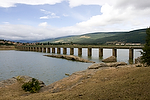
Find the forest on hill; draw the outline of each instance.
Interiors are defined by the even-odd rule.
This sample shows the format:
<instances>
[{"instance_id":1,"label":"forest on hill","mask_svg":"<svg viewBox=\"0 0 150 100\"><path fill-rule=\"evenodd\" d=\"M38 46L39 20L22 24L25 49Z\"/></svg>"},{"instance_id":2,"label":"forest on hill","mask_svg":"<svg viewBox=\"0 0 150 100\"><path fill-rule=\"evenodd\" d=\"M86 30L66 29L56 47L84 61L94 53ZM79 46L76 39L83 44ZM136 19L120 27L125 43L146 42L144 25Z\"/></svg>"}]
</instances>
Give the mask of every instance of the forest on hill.
<instances>
[{"instance_id":1,"label":"forest on hill","mask_svg":"<svg viewBox=\"0 0 150 100\"><path fill-rule=\"evenodd\" d=\"M49 43L47 42L52 43L71 43L86 44L104 44L108 42L113 42L118 41L116 42L131 43L139 43L144 44L145 42L146 32L146 28L144 29L140 29L127 32L101 32L91 33L80 35L71 36L61 37L53 39L48 39L44 41L45 40L40 41L43 43Z\"/></svg>"}]
</instances>

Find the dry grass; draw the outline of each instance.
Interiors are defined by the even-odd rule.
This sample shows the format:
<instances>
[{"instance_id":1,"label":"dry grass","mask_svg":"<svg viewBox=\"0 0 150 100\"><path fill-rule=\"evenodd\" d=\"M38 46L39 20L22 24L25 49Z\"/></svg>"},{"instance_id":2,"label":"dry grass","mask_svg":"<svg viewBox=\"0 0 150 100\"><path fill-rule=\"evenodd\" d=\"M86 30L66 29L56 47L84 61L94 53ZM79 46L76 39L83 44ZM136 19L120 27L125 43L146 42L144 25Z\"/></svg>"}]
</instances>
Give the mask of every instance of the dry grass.
<instances>
[{"instance_id":1,"label":"dry grass","mask_svg":"<svg viewBox=\"0 0 150 100\"><path fill-rule=\"evenodd\" d=\"M0 100L81 100L79 99L86 100L150 100L150 83L149 85L150 79L150 67L132 67L128 68L108 69L98 71L97 73L90 78L83 79L81 84L79 84L71 89L56 93L45 92L32 94L24 92L21 88L21 84L18 83L6 88L1 88L0 91Z\"/></svg>"},{"instance_id":2,"label":"dry grass","mask_svg":"<svg viewBox=\"0 0 150 100\"><path fill-rule=\"evenodd\" d=\"M16 50L15 46L1 46L0 44L0 50Z\"/></svg>"}]
</instances>

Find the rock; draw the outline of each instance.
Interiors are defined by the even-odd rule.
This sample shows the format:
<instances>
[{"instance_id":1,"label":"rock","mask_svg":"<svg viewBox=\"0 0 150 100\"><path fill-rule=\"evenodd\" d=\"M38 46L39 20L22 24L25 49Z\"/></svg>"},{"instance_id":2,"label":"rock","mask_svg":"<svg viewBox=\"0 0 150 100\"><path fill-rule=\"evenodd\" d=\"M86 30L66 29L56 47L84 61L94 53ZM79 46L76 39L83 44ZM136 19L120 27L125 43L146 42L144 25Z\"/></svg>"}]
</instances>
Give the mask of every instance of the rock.
<instances>
[{"instance_id":1,"label":"rock","mask_svg":"<svg viewBox=\"0 0 150 100\"><path fill-rule=\"evenodd\" d=\"M127 65L127 63L123 62L117 62L113 63L100 63L92 64L92 65L87 68L89 69L99 69L101 67L114 67Z\"/></svg>"},{"instance_id":2,"label":"rock","mask_svg":"<svg viewBox=\"0 0 150 100\"><path fill-rule=\"evenodd\" d=\"M11 85L17 82L16 78L12 77L14 78L11 78L6 80L0 81L0 87L4 87L10 85Z\"/></svg>"},{"instance_id":3,"label":"rock","mask_svg":"<svg viewBox=\"0 0 150 100\"><path fill-rule=\"evenodd\" d=\"M122 65L116 67L120 68L124 68L131 67L136 67L136 64L131 64L133 65L126 65L120 66Z\"/></svg>"},{"instance_id":4,"label":"rock","mask_svg":"<svg viewBox=\"0 0 150 100\"><path fill-rule=\"evenodd\" d=\"M87 68L89 69L97 69L101 67L108 67L107 64L103 63L100 63L96 64L92 64L92 65Z\"/></svg>"},{"instance_id":5,"label":"rock","mask_svg":"<svg viewBox=\"0 0 150 100\"><path fill-rule=\"evenodd\" d=\"M109 67L114 67L126 65L128 64L124 62L116 62L114 63L107 63L105 64Z\"/></svg>"},{"instance_id":6,"label":"rock","mask_svg":"<svg viewBox=\"0 0 150 100\"><path fill-rule=\"evenodd\" d=\"M70 76L70 74L66 73L65 74L66 76Z\"/></svg>"},{"instance_id":7,"label":"rock","mask_svg":"<svg viewBox=\"0 0 150 100\"><path fill-rule=\"evenodd\" d=\"M14 77L6 80L0 81L0 87L3 87L14 84L15 83L20 81L21 82L26 83L32 81L32 77L26 76L16 76L18 77ZM46 86L43 81L38 80L40 84L41 88L42 87Z\"/></svg>"},{"instance_id":8,"label":"rock","mask_svg":"<svg viewBox=\"0 0 150 100\"><path fill-rule=\"evenodd\" d=\"M24 83L31 82L32 81L32 77L26 76L21 76L23 75L15 77L18 81L20 81ZM43 81L38 80L40 84L41 88L42 87L46 86Z\"/></svg>"},{"instance_id":9,"label":"rock","mask_svg":"<svg viewBox=\"0 0 150 100\"><path fill-rule=\"evenodd\" d=\"M49 57L62 58L69 60L77 61L89 63L95 63L95 62L84 59L76 56L70 55L43 55Z\"/></svg>"},{"instance_id":10,"label":"rock","mask_svg":"<svg viewBox=\"0 0 150 100\"><path fill-rule=\"evenodd\" d=\"M135 64L142 63L141 57L139 57L135 59Z\"/></svg>"},{"instance_id":11,"label":"rock","mask_svg":"<svg viewBox=\"0 0 150 100\"><path fill-rule=\"evenodd\" d=\"M64 55L64 59L65 58L68 60L79 60L79 58L75 56L71 55Z\"/></svg>"},{"instance_id":12,"label":"rock","mask_svg":"<svg viewBox=\"0 0 150 100\"><path fill-rule=\"evenodd\" d=\"M112 57L109 57L105 59L101 60L104 62L116 62L117 61L115 56L110 56Z\"/></svg>"}]
</instances>

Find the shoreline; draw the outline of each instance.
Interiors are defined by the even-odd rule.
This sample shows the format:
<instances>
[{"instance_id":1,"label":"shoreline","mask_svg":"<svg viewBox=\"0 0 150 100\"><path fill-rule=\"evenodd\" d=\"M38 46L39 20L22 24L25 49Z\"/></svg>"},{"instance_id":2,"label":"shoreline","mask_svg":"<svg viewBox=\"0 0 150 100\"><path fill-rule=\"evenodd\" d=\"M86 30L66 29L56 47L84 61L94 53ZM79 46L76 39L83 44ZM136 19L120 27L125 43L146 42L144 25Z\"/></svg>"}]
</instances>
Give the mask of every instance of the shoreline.
<instances>
[{"instance_id":1,"label":"shoreline","mask_svg":"<svg viewBox=\"0 0 150 100\"><path fill-rule=\"evenodd\" d=\"M49 99L58 100L62 99L73 100L77 100L82 98L83 100L92 99L96 100L99 99L114 99L121 100L127 98L131 100L137 98L135 99L140 98L142 99L147 98L147 100L150 96L146 93L149 93L150 91L149 89L150 85L148 85L149 79L150 74L149 76L150 67L136 67L136 64L130 65L122 65L118 64L118 66L115 66L113 62L113 64L107 64L111 66L112 67L102 67L93 69L89 69L90 65L86 70L76 72L72 74L68 77L64 78L49 85L42 87L38 94L37 93L31 94L33 93L26 92L21 89L21 85L24 84L16 80L17 77L10 79L8 79L9 83L13 79L12 84L10 84L4 87L0 87L0 95L1 95L0 99L5 99L24 100L28 99L33 100ZM143 91L136 87L142 87L142 90L144 89L144 93ZM142 83L144 82L145 84ZM137 95L140 94L142 95Z\"/></svg>"},{"instance_id":2,"label":"shoreline","mask_svg":"<svg viewBox=\"0 0 150 100\"><path fill-rule=\"evenodd\" d=\"M76 61L88 63L95 63L95 62L85 59L81 58L77 56L71 55L55 55L51 54L53 55L43 55L49 57L60 58L68 60Z\"/></svg>"},{"instance_id":3,"label":"shoreline","mask_svg":"<svg viewBox=\"0 0 150 100\"><path fill-rule=\"evenodd\" d=\"M52 85L54 87L54 84L56 84L60 82L62 82L62 80L65 80L65 82L70 79L72 80L72 77L79 77L77 78L85 76L84 77L87 75L88 79L89 78L93 75L98 71L108 69L114 69L121 68L132 67L136 67L137 64L131 64L133 65L129 64L129 66L127 63L121 62L116 62L114 63L95 63L90 66L87 66L89 67L85 70L75 72L70 75L67 76L69 77L66 77L55 82L47 85L46 84L44 88L48 86L48 87ZM15 76L11 78L4 80L0 81L0 88L4 87L8 85L8 86L14 84L16 81L17 83L17 77L23 76L21 75L19 76ZM24 76L22 77L27 77L31 79L33 77L28 76ZM52 89L56 90L54 88ZM43 89L42 90L43 92Z\"/></svg>"},{"instance_id":4,"label":"shoreline","mask_svg":"<svg viewBox=\"0 0 150 100\"><path fill-rule=\"evenodd\" d=\"M1 46L0 44L0 50L16 50L15 46Z\"/></svg>"}]
</instances>

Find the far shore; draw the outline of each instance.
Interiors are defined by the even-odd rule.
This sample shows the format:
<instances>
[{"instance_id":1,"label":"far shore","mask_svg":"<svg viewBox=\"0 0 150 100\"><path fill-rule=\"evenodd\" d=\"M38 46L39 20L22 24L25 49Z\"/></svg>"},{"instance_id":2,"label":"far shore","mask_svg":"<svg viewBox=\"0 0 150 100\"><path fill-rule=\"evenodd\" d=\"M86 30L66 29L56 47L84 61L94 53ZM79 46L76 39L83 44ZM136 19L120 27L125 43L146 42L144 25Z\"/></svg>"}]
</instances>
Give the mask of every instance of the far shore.
<instances>
[{"instance_id":1,"label":"far shore","mask_svg":"<svg viewBox=\"0 0 150 100\"><path fill-rule=\"evenodd\" d=\"M15 46L1 46L0 44L0 50L16 50Z\"/></svg>"}]
</instances>

